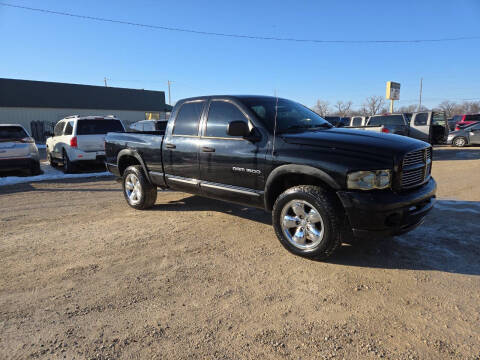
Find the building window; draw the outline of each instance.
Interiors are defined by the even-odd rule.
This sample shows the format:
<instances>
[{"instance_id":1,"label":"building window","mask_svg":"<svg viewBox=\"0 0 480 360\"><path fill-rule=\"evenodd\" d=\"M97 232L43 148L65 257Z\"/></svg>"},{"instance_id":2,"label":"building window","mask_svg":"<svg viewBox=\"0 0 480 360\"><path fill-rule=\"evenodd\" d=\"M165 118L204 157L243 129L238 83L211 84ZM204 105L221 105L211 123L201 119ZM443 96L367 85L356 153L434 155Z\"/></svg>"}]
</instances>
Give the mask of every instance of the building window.
<instances>
[{"instance_id":1,"label":"building window","mask_svg":"<svg viewBox=\"0 0 480 360\"><path fill-rule=\"evenodd\" d=\"M145 119L148 120L160 120L160 113L158 112L145 112Z\"/></svg>"}]
</instances>

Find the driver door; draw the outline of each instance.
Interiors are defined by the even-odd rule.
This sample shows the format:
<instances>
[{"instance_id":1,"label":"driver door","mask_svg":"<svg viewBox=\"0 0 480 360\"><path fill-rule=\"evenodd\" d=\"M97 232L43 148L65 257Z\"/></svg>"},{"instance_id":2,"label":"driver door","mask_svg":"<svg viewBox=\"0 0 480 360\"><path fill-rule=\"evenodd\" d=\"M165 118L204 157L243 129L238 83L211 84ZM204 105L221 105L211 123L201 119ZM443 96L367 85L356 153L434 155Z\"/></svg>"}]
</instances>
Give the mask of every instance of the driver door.
<instances>
[{"instance_id":1,"label":"driver door","mask_svg":"<svg viewBox=\"0 0 480 360\"><path fill-rule=\"evenodd\" d=\"M223 198L230 197L232 201L247 202L258 197L264 186L263 168L265 153L262 149L264 141L253 141L240 137L231 136L227 134L228 124L233 121L243 121L251 125L245 113L232 100L212 100L209 105L206 119L201 136L199 150L200 174L202 192Z\"/></svg>"}]
</instances>

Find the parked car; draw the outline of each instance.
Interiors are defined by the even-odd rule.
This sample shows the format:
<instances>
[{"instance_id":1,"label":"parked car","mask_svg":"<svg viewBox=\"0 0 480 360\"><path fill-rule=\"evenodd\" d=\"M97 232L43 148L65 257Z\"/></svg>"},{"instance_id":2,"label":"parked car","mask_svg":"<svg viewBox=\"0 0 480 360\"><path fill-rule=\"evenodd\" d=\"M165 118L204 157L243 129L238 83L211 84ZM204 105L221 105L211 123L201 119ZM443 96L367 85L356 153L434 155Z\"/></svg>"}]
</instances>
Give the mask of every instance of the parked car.
<instances>
[{"instance_id":1,"label":"parked car","mask_svg":"<svg viewBox=\"0 0 480 360\"><path fill-rule=\"evenodd\" d=\"M365 126L351 126L348 128L388 133L412 137L433 144L443 144L447 139L449 130L445 115L446 114L442 112L426 111L428 112L405 113L397 114L377 115L371 116Z\"/></svg>"},{"instance_id":2,"label":"parked car","mask_svg":"<svg viewBox=\"0 0 480 360\"><path fill-rule=\"evenodd\" d=\"M457 120L454 119L456 118L449 118L448 120L447 118L448 128L449 126L449 131L455 131Z\"/></svg>"},{"instance_id":3,"label":"parked car","mask_svg":"<svg viewBox=\"0 0 480 360\"><path fill-rule=\"evenodd\" d=\"M336 128L308 108L289 100L263 96L205 96L178 101L173 110L164 135L145 133L108 133L106 137L106 168L122 180L124 197L129 206L136 209L145 209L153 206L157 197L157 187L168 188L272 211L272 221L276 234L283 246L294 254L317 258L327 258L346 240L356 237L389 236L405 233L420 225L434 204L436 184L430 174L432 149L429 144L412 138Z\"/></svg>"},{"instance_id":4,"label":"parked car","mask_svg":"<svg viewBox=\"0 0 480 360\"><path fill-rule=\"evenodd\" d=\"M452 145L459 147L462 147L467 145L480 144L480 122L469 125L461 129L450 133L448 136L447 144Z\"/></svg>"},{"instance_id":5,"label":"parked car","mask_svg":"<svg viewBox=\"0 0 480 360\"><path fill-rule=\"evenodd\" d=\"M149 132L156 131L165 131L167 123L167 121L165 120L144 120L133 123L128 127L132 131L151 131Z\"/></svg>"},{"instance_id":6,"label":"parked car","mask_svg":"<svg viewBox=\"0 0 480 360\"><path fill-rule=\"evenodd\" d=\"M47 158L52 166L56 166L62 163L64 172L69 173L75 171L76 166L81 162L104 162L105 158L104 142L105 134L111 131L121 132L125 131L123 124L120 120L112 116L79 116L75 115L62 119L55 125L54 132L46 141L46 150Z\"/></svg>"},{"instance_id":7,"label":"parked car","mask_svg":"<svg viewBox=\"0 0 480 360\"><path fill-rule=\"evenodd\" d=\"M0 171L10 171L21 170L26 171L31 175L37 175L41 174L40 159L38 150L34 140L22 126L18 124L0 124Z\"/></svg>"},{"instance_id":8,"label":"parked car","mask_svg":"<svg viewBox=\"0 0 480 360\"><path fill-rule=\"evenodd\" d=\"M343 127L348 125L350 121L350 118L346 117L332 116L325 116L324 119L328 121L331 124L336 127Z\"/></svg>"},{"instance_id":9,"label":"parked car","mask_svg":"<svg viewBox=\"0 0 480 360\"><path fill-rule=\"evenodd\" d=\"M459 130L466 127L467 126L477 122L480 122L480 114L471 114L467 115L459 115L461 116L460 121L457 122L455 130Z\"/></svg>"}]
</instances>

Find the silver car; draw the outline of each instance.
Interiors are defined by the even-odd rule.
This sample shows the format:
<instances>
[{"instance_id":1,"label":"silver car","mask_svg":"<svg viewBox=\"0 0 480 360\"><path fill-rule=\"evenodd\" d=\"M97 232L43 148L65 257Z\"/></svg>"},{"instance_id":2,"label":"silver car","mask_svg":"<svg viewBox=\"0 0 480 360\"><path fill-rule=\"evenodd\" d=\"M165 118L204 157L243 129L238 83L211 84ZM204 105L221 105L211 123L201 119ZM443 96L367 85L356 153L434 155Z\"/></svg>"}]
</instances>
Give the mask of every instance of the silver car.
<instances>
[{"instance_id":1,"label":"silver car","mask_svg":"<svg viewBox=\"0 0 480 360\"><path fill-rule=\"evenodd\" d=\"M0 124L0 171L7 171L24 170L28 171L30 175L37 175L41 174L39 153L34 140L22 126L17 124Z\"/></svg>"},{"instance_id":2,"label":"silver car","mask_svg":"<svg viewBox=\"0 0 480 360\"><path fill-rule=\"evenodd\" d=\"M449 133L447 140L447 144L453 145L457 147L461 147L472 144L480 144L480 123L472 124L462 129L455 131Z\"/></svg>"}]
</instances>

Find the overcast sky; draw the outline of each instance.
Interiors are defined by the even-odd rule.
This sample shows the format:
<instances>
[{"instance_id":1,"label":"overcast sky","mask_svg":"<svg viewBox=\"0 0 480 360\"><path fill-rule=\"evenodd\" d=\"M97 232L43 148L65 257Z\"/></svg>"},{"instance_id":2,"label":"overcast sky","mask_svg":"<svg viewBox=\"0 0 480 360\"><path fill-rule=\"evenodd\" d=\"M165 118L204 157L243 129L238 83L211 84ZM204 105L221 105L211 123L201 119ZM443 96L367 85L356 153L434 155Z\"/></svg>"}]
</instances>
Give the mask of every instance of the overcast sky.
<instances>
[{"instance_id":1,"label":"overcast sky","mask_svg":"<svg viewBox=\"0 0 480 360\"><path fill-rule=\"evenodd\" d=\"M424 77L424 103L431 107L443 100L480 99L480 39L448 42L393 44L372 44L291 42L228 38L145 28L66 17L0 6L0 32L1 36L0 77L102 85L106 76L110 86L166 90L166 80L172 80L172 100L204 94L273 94L276 89L278 96L290 98L311 106L320 98L333 103L338 100L352 100L357 108L368 95L385 95L385 81L401 82L401 105L417 103L420 77ZM114 1L0 0L5 3L148 24L212 32L287 38L330 40L387 40L434 39L473 36L480 36L480 0L434 1L261 1L192 1L118 0Z\"/></svg>"}]
</instances>

